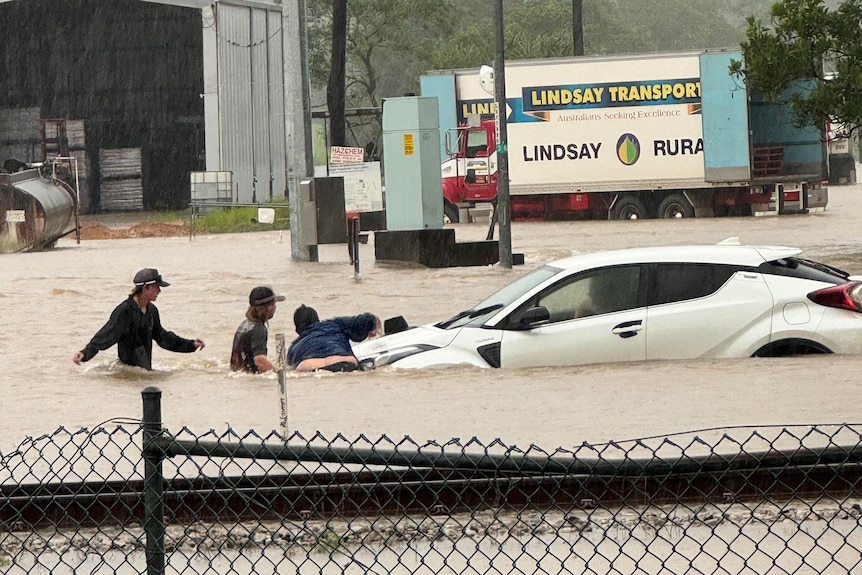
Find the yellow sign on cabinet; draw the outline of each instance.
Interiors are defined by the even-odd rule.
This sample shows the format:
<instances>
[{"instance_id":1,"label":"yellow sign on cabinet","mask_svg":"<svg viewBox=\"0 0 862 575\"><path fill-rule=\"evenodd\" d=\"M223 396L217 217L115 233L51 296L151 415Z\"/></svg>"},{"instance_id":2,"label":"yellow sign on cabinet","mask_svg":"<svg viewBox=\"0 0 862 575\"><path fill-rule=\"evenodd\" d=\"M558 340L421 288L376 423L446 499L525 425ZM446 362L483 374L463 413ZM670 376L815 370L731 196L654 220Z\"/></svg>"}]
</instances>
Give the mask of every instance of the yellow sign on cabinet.
<instances>
[{"instance_id":1,"label":"yellow sign on cabinet","mask_svg":"<svg viewBox=\"0 0 862 575\"><path fill-rule=\"evenodd\" d=\"M404 154L409 156L414 154L414 139L413 134L404 134L403 138Z\"/></svg>"}]
</instances>

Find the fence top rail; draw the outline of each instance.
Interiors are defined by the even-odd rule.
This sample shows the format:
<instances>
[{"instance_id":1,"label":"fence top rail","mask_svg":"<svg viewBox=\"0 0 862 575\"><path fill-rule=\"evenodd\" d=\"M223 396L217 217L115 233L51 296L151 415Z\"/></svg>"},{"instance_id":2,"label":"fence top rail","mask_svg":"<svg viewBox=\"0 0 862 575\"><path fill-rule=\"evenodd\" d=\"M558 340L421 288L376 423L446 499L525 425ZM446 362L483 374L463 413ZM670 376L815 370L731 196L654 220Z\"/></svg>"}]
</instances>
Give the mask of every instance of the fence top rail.
<instances>
[{"instance_id":1,"label":"fence top rail","mask_svg":"<svg viewBox=\"0 0 862 575\"><path fill-rule=\"evenodd\" d=\"M447 452L438 447L432 452L415 449L411 450L304 445L292 446L287 444L186 440L177 440L166 433L153 439L154 447L170 457L178 455L261 459L305 462L423 468L428 467L466 471L495 471L548 474L657 476L655 475L720 472L799 466L862 464L862 446L846 447L835 446L786 452L775 450L730 455L710 454L699 456L683 456L673 459L630 459L580 458L574 452L567 456L531 455L509 451L501 454L454 452Z\"/></svg>"}]
</instances>

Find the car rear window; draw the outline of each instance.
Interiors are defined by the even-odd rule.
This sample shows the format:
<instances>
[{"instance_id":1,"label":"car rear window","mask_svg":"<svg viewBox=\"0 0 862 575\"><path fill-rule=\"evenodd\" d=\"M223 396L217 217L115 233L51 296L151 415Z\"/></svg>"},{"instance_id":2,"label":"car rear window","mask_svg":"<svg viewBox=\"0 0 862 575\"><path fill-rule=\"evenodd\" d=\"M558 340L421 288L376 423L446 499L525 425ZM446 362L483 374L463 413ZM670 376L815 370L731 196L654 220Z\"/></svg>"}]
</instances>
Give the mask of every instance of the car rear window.
<instances>
[{"instance_id":1,"label":"car rear window","mask_svg":"<svg viewBox=\"0 0 862 575\"><path fill-rule=\"evenodd\" d=\"M760 273L786 276L806 279L839 285L848 281L849 273L829 265L801 258L790 257L766 262L759 266Z\"/></svg>"},{"instance_id":2,"label":"car rear window","mask_svg":"<svg viewBox=\"0 0 862 575\"><path fill-rule=\"evenodd\" d=\"M712 264L682 263L662 263L654 265L648 297L648 302L650 306L689 300L703 297L716 293L739 268L735 266Z\"/></svg>"}]
</instances>

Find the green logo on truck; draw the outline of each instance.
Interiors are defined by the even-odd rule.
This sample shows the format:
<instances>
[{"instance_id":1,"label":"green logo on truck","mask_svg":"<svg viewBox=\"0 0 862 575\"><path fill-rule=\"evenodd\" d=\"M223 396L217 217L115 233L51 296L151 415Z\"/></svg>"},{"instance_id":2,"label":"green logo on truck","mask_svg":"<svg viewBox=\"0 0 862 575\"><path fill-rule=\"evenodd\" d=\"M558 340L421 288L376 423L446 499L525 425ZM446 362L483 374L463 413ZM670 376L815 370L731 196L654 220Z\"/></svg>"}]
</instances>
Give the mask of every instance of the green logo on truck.
<instances>
[{"instance_id":1,"label":"green logo on truck","mask_svg":"<svg viewBox=\"0 0 862 575\"><path fill-rule=\"evenodd\" d=\"M633 165L638 161L641 151L640 143L636 136L629 133L625 133L618 139L616 147L618 159L625 165Z\"/></svg>"}]
</instances>

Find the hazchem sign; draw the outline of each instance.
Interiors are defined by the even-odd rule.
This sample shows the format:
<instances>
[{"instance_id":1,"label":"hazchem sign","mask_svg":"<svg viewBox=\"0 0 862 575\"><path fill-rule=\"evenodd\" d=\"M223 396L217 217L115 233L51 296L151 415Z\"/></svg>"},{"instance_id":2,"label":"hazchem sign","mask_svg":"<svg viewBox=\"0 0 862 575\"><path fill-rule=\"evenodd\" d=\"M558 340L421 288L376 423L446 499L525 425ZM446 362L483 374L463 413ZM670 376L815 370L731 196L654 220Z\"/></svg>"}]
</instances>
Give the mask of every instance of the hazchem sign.
<instances>
[{"instance_id":1,"label":"hazchem sign","mask_svg":"<svg viewBox=\"0 0 862 575\"><path fill-rule=\"evenodd\" d=\"M359 164L363 163L364 157L364 149L360 147L346 147L332 146L330 162L332 165Z\"/></svg>"}]
</instances>

